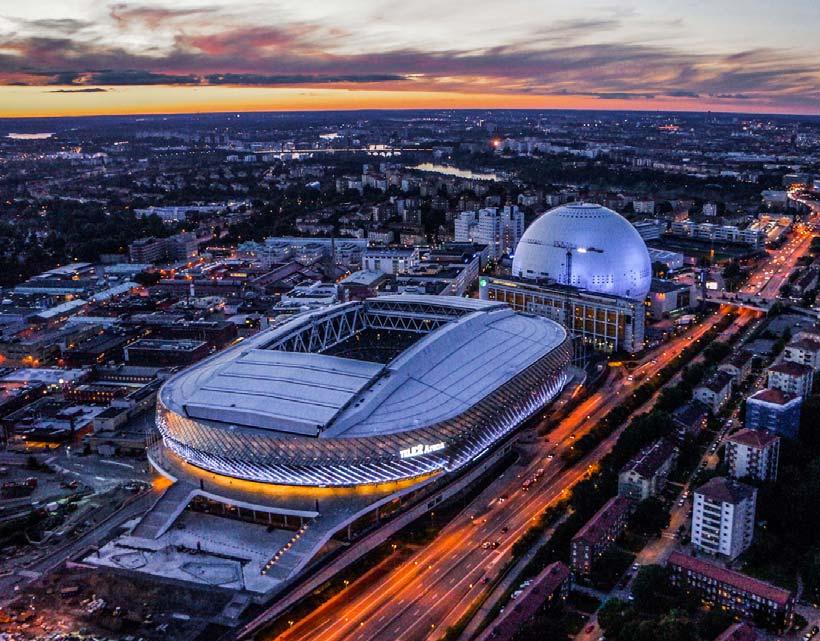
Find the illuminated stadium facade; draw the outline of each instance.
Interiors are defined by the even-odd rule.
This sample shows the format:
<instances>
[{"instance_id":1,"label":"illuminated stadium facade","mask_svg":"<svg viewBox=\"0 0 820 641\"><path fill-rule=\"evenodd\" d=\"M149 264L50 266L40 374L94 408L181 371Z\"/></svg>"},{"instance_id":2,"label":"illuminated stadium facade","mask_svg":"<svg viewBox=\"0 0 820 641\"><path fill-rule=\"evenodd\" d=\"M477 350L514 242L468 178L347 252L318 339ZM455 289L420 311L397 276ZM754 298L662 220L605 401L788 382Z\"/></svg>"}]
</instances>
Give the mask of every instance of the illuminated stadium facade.
<instances>
[{"instance_id":1,"label":"illuminated stadium facade","mask_svg":"<svg viewBox=\"0 0 820 641\"><path fill-rule=\"evenodd\" d=\"M572 346L562 325L543 317L515 312L502 303L443 296L388 296L337 305L297 317L283 325L265 331L172 377L161 390L158 403L158 424L163 446L192 465L220 475L267 483L300 486L352 486L418 478L458 470L484 454L561 391L567 379Z\"/></svg>"}]
</instances>

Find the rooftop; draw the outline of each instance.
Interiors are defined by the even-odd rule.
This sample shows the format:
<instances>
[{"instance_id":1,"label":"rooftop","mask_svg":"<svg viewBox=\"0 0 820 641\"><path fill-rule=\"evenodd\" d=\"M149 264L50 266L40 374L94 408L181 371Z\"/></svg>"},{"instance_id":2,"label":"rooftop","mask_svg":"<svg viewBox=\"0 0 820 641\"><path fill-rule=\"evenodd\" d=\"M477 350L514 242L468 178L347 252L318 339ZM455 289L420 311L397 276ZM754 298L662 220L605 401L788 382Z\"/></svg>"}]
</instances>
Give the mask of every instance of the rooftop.
<instances>
[{"instance_id":1,"label":"rooftop","mask_svg":"<svg viewBox=\"0 0 820 641\"><path fill-rule=\"evenodd\" d=\"M39 311L34 316L40 319L47 320L51 320L70 313L75 312L87 305L87 301L80 299L74 299L53 307Z\"/></svg>"},{"instance_id":2,"label":"rooftop","mask_svg":"<svg viewBox=\"0 0 820 641\"><path fill-rule=\"evenodd\" d=\"M408 257L417 252L417 248L407 247L382 247L374 246L372 247L368 247L365 252L365 256L372 255L389 256Z\"/></svg>"},{"instance_id":3,"label":"rooftop","mask_svg":"<svg viewBox=\"0 0 820 641\"><path fill-rule=\"evenodd\" d=\"M606 536L611 526L627 512L631 507L632 501L626 497L620 496L615 496L608 501L576 534L573 538L573 541L584 541L593 545L599 542L602 537Z\"/></svg>"},{"instance_id":4,"label":"rooftop","mask_svg":"<svg viewBox=\"0 0 820 641\"><path fill-rule=\"evenodd\" d=\"M543 605L547 597L555 592L569 577L570 573L569 568L563 563L558 561L551 564L535 577L530 585L526 587L515 602L502 613L494 623L489 626L479 639L492 639L496 641L506 641L514 638L521 628L523 624L531 619Z\"/></svg>"},{"instance_id":5,"label":"rooftop","mask_svg":"<svg viewBox=\"0 0 820 641\"><path fill-rule=\"evenodd\" d=\"M725 389L729 385L731 385L734 379L731 375L723 371L718 371L717 373L704 382L698 385L698 387L706 388L715 392L719 392Z\"/></svg>"},{"instance_id":6,"label":"rooftop","mask_svg":"<svg viewBox=\"0 0 820 641\"><path fill-rule=\"evenodd\" d=\"M735 571L730 570L704 560L686 555L676 551L669 556L668 564L699 574L748 593L756 595L784 606L793 598L791 592Z\"/></svg>"},{"instance_id":7,"label":"rooftop","mask_svg":"<svg viewBox=\"0 0 820 641\"><path fill-rule=\"evenodd\" d=\"M767 388L759 391L747 398L747 401L751 400L757 402L765 402L780 405L785 405L796 399L799 399L800 397L787 393L775 388Z\"/></svg>"},{"instance_id":8,"label":"rooftop","mask_svg":"<svg viewBox=\"0 0 820 641\"><path fill-rule=\"evenodd\" d=\"M716 477L711 479L695 490L695 494L703 495L706 500L713 502L736 504L753 496L756 492L755 488L737 481L723 477Z\"/></svg>"},{"instance_id":9,"label":"rooftop","mask_svg":"<svg viewBox=\"0 0 820 641\"><path fill-rule=\"evenodd\" d=\"M672 412L673 420L688 427L693 426L702 421L708 416L709 412L708 407L699 401L695 400L691 400Z\"/></svg>"},{"instance_id":10,"label":"rooftop","mask_svg":"<svg viewBox=\"0 0 820 641\"><path fill-rule=\"evenodd\" d=\"M766 447L772 443L780 440L777 436L767 431L751 429L743 429L734 434L726 440L729 442L750 447L757 449L761 449Z\"/></svg>"},{"instance_id":11,"label":"rooftop","mask_svg":"<svg viewBox=\"0 0 820 641\"><path fill-rule=\"evenodd\" d=\"M352 437L401 432L443 421L462 413L524 369L563 343L567 334L561 326L544 318L516 313L503 304L457 297L400 295L379 297L360 303L338 305L300 315L286 323L261 333L209 358L171 379L162 390L162 402L175 411L199 419L232 425L232 429L257 428L306 435L333 437ZM284 339L343 313L369 309L390 319L415 315L444 322L424 334L387 364L329 355L328 350L290 351L272 348Z\"/></svg>"},{"instance_id":12,"label":"rooftop","mask_svg":"<svg viewBox=\"0 0 820 641\"><path fill-rule=\"evenodd\" d=\"M805 337L790 342L786 347L802 349L809 351L820 351L820 337L814 338Z\"/></svg>"},{"instance_id":13,"label":"rooftop","mask_svg":"<svg viewBox=\"0 0 820 641\"><path fill-rule=\"evenodd\" d=\"M86 369L68 369L46 368L20 368L12 371L0 378L0 380L7 382L34 383L43 383L49 385L54 385L66 383L73 383L89 375L90 370Z\"/></svg>"},{"instance_id":14,"label":"rooftop","mask_svg":"<svg viewBox=\"0 0 820 641\"><path fill-rule=\"evenodd\" d=\"M192 389L185 399L184 407L188 415L192 417L269 429L284 429L303 434L316 435L383 367L362 361L317 354L260 349L244 351L239 358L213 372L205 370L200 377L190 377Z\"/></svg>"},{"instance_id":15,"label":"rooftop","mask_svg":"<svg viewBox=\"0 0 820 641\"><path fill-rule=\"evenodd\" d=\"M690 285L685 283L681 283L674 281L656 278L651 279L650 292L663 293L667 293L682 290L686 290L690 289Z\"/></svg>"},{"instance_id":16,"label":"rooftop","mask_svg":"<svg viewBox=\"0 0 820 641\"><path fill-rule=\"evenodd\" d=\"M352 273L347 277L341 281L341 285L356 285L368 287L376 284L383 280L387 277L384 272L377 270L361 270Z\"/></svg>"},{"instance_id":17,"label":"rooftop","mask_svg":"<svg viewBox=\"0 0 820 641\"><path fill-rule=\"evenodd\" d=\"M642 450L637 454L622 468L621 472L634 471L643 477L649 477L655 474L660 467L673 455L675 448L671 442L662 438L657 440Z\"/></svg>"},{"instance_id":18,"label":"rooftop","mask_svg":"<svg viewBox=\"0 0 820 641\"><path fill-rule=\"evenodd\" d=\"M207 345L206 341L201 341L190 339L139 339L128 346L128 350L138 350L189 351L193 351Z\"/></svg>"},{"instance_id":19,"label":"rooftop","mask_svg":"<svg viewBox=\"0 0 820 641\"><path fill-rule=\"evenodd\" d=\"M751 352L746 350L741 350L735 352L726 359L723 364L730 364L738 367L742 367L753 359L755 355Z\"/></svg>"},{"instance_id":20,"label":"rooftop","mask_svg":"<svg viewBox=\"0 0 820 641\"><path fill-rule=\"evenodd\" d=\"M810 375L813 371L813 367L789 361L783 361L767 368L770 372L774 372L794 377L800 377Z\"/></svg>"}]
</instances>

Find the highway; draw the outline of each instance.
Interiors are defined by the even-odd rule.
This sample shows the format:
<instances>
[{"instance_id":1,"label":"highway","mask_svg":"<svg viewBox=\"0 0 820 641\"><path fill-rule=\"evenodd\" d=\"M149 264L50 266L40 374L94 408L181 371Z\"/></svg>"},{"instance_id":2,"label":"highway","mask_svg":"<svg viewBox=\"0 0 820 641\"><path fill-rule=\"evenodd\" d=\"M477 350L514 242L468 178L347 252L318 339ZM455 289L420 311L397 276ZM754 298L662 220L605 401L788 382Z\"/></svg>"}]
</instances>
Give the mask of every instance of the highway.
<instances>
[{"instance_id":1,"label":"highway","mask_svg":"<svg viewBox=\"0 0 820 641\"><path fill-rule=\"evenodd\" d=\"M415 641L441 639L447 628L458 622L482 596L510 558L512 547L540 514L585 475L611 448L622 429L616 430L591 453L569 468L561 461L560 453L617 406L625 395L647 377L654 375L728 313L730 307L721 307L720 311L685 333L646 354L630 374L618 369L602 387L583 401L544 438L524 435L522 448L529 454L529 461L512 467L444 528L434 540L414 554L405 562L384 570L379 579L368 584L356 582L275 637L261 634L259 638L283 641L386 640L393 641ZM811 241L811 225L803 225L784 247L773 252L750 279L743 292L774 298L799 257L805 253ZM736 320L720 337L725 338L747 326L756 315L748 310L740 310ZM536 475L537 470L542 470L539 480L526 492L521 484ZM653 398L638 412L652 404Z\"/></svg>"},{"instance_id":2,"label":"highway","mask_svg":"<svg viewBox=\"0 0 820 641\"><path fill-rule=\"evenodd\" d=\"M764 310L777 300L781 287L786 283L799 258L807 253L815 232L815 223L813 215L808 221L796 224L794 234L783 247L777 250L767 250L769 256L763 264L759 265L743 287L736 293L721 291L707 292L706 301L719 304L734 304L741 307L745 301L751 307L759 307Z\"/></svg>"},{"instance_id":3,"label":"highway","mask_svg":"<svg viewBox=\"0 0 820 641\"><path fill-rule=\"evenodd\" d=\"M649 353L631 373L634 384L623 371L617 371L605 385L575 408L545 439L539 437L532 446L532 460L526 465L514 466L443 529L433 541L367 589L352 585L275 638L285 641L348 639L362 641L374 639L415 640L439 638L447 627L456 623L489 586L482 580L496 576L509 558L512 546L543 511L586 474L590 468L608 452L620 433L618 429L589 455L573 466L566 467L559 456L560 452L612 410L641 378L651 375L668 363L693 340L697 340L724 315L723 311L670 342ZM525 480L533 477L538 469L544 469L541 478L526 492L520 487ZM499 545L494 549L483 549L484 542Z\"/></svg>"},{"instance_id":4,"label":"highway","mask_svg":"<svg viewBox=\"0 0 820 641\"><path fill-rule=\"evenodd\" d=\"M811 220L805 223L797 223L795 234L782 248L776 251L770 251L770 259L751 276L745 286L740 290L741 294L748 294L761 297L770 301L776 299L782 286L786 282L798 259L807 252L812 240L814 228L814 224Z\"/></svg>"}]
</instances>

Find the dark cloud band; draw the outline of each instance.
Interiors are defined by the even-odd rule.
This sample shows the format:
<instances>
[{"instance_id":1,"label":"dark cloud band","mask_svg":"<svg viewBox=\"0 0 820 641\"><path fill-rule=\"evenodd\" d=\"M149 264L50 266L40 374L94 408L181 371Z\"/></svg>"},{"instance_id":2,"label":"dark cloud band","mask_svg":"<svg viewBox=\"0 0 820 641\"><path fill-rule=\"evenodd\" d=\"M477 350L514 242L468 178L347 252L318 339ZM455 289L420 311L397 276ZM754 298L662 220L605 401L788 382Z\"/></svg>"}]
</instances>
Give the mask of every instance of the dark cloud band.
<instances>
[{"instance_id":1,"label":"dark cloud band","mask_svg":"<svg viewBox=\"0 0 820 641\"><path fill-rule=\"evenodd\" d=\"M176 29L172 46L166 51L135 52L82 36L88 23L72 20L46 20L22 24L15 34L0 42L0 84L30 84L90 87L130 85L226 85L255 87L298 85L382 85L390 88L434 91L485 92L550 96L563 95L594 97L603 100L696 100L705 96L713 100L743 100L771 104L781 101L820 108L820 59L795 58L793 53L768 49L752 49L727 55L694 53L669 46L624 42L577 44L576 35L593 32L608 33L618 25L614 20L586 20L558 23L507 45L473 50L427 51L415 48L388 49L381 53L335 53L327 39L333 37L355 43L355 34L331 34L319 24L285 23L274 25L248 25L224 20L218 8L175 9L118 5L111 6L110 15L114 28L150 30L171 23ZM199 29L188 28L193 20Z\"/></svg>"}]
</instances>

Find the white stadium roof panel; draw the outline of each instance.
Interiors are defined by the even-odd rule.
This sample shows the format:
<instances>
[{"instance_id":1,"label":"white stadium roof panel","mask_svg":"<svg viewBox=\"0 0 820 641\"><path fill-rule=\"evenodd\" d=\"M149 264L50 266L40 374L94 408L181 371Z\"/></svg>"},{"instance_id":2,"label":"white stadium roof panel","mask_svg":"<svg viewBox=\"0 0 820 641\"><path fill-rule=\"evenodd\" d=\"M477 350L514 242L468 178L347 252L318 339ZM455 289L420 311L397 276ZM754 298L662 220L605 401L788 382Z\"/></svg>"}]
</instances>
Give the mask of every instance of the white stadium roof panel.
<instances>
[{"instance_id":1,"label":"white stadium roof panel","mask_svg":"<svg viewBox=\"0 0 820 641\"><path fill-rule=\"evenodd\" d=\"M429 335L410 348L387 367L391 376L384 376L364 392L363 401L352 404L335 419L324 435L345 437L401 432L444 420L464 411L560 344L567 337L562 327L544 319L516 314L506 307L483 314L470 315Z\"/></svg>"},{"instance_id":2,"label":"white stadium roof panel","mask_svg":"<svg viewBox=\"0 0 820 641\"><path fill-rule=\"evenodd\" d=\"M405 304L412 303L432 305L438 305L472 311L486 311L491 308L498 307L506 307L506 304L497 302L473 298L467 298L455 296L438 296L422 295L400 294L387 295L380 296L373 300L377 302L396 302Z\"/></svg>"},{"instance_id":3,"label":"white stadium roof panel","mask_svg":"<svg viewBox=\"0 0 820 641\"><path fill-rule=\"evenodd\" d=\"M190 417L314 435L322 428L382 369L382 365L318 354L302 353L255 349L244 353L240 358L212 371L210 376L200 378L197 387L184 403L185 409Z\"/></svg>"}]
</instances>

